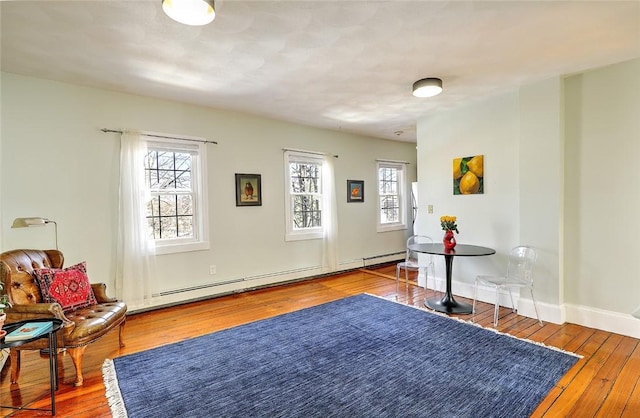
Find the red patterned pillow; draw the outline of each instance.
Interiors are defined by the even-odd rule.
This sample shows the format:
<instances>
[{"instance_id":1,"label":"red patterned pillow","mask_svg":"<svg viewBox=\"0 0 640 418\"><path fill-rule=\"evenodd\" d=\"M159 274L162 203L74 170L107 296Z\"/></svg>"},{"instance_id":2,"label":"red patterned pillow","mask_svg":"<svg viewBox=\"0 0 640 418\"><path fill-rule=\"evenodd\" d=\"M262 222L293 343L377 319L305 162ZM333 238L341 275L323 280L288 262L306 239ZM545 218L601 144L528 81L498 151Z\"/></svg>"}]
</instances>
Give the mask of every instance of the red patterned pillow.
<instances>
[{"instance_id":1,"label":"red patterned pillow","mask_svg":"<svg viewBox=\"0 0 640 418\"><path fill-rule=\"evenodd\" d=\"M82 262L75 265L62 269L43 268L34 270L34 275L42 293L43 301L47 303L59 303L65 312L97 304L97 302L86 273L86 263Z\"/></svg>"}]
</instances>

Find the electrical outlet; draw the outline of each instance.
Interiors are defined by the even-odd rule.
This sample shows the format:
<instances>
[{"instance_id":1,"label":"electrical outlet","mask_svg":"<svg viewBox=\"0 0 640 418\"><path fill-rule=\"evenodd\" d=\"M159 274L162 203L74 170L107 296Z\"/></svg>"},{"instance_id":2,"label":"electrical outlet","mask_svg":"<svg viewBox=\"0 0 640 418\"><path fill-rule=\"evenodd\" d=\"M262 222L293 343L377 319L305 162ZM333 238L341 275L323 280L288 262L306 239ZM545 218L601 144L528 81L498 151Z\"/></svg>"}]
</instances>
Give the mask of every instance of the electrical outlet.
<instances>
[{"instance_id":1,"label":"electrical outlet","mask_svg":"<svg viewBox=\"0 0 640 418\"><path fill-rule=\"evenodd\" d=\"M428 205L428 213L431 214L433 213L433 205Z\"/></svg>"},{"instance_id":2,"label":"electrical outlet","mask_svg":"<svg viewBox=\"0 0 640 418\"><path fill-rule=\"evenodd\" d=\"M211 275L215 275L216 273L216 265L210 265L209 270L209 274Z\"/></svg>"}]
</instances>

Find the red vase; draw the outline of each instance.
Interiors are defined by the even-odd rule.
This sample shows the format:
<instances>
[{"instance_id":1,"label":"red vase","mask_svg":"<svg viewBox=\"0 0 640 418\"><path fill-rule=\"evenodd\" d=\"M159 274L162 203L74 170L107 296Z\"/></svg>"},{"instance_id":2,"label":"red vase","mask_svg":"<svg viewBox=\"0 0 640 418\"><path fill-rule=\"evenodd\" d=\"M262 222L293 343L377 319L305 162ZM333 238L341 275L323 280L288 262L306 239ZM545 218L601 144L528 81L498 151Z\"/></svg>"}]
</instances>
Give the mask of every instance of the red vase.
<instances>
[{"instance_id":1,"label":"red vase","mask_svg":"<svg viewBox=\"0 0 640 418\"><path fill-rule=\"evenodd\" d=\"M448 251L453 250L456 245L456 241L452 230L446 230L445 233L443 240L444 248Z\"/></svg>"}]
</instances>

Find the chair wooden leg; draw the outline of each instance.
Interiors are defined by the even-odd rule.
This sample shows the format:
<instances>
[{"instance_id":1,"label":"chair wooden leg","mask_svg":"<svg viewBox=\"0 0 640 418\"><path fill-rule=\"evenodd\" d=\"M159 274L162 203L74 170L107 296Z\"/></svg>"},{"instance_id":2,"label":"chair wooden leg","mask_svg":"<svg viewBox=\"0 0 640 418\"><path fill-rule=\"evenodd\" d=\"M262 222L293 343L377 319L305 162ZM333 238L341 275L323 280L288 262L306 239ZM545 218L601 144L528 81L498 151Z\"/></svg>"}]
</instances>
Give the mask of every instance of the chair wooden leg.
<instances>
[{"instance_id":1,"label":"chair wooden leg","mask_svg":"<svg viewBox=\"0 0 640 418\"><path fill-rule=\"evenodd\" d=\"M79 347L69 348L68 351L72 359L74 366L76 370L76 380L74 384L77 387L82 386L83 382L82 365L83 357L86 347L86 346Z\"/></svg>"},{"instance_id":2,"label":"chair wooden leg","mask_svg":"<svg viewBox=\"0 0 640 418\"><path fill-rule=\"evenodd\" d=\"M124 341L124 328L126 321L125 321L121 323L119 329L119 345L121 348L125 346Z\"/></svg>"},{"instance_id":3,"label":"chair wooden leg","mask_svg":"<svg viewBox=\"0 0 640 418\"><path fill-rule=\"evenodd\" d=\"M20 350L14 349L10 349L11 376L10 382L13 384L17 383L18 378L19 378L21 362L21 357Z\"/></svg>"}]
</instances>

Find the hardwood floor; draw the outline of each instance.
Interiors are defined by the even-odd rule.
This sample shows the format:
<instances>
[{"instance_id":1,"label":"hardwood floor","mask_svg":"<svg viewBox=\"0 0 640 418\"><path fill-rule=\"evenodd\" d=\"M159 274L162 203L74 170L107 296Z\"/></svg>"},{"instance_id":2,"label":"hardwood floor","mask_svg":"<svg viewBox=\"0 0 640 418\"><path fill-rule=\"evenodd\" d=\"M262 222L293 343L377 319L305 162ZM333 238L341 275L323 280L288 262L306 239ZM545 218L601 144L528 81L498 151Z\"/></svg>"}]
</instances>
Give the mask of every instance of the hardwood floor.
<instances>
[{"instance_id":1,"label":"hardwood floor","mask_svg":"<svg viewBox=\"0 0 640 418\"><path fill-rule=\"evenodd\" d=\"M87 348L84 361L84 385L76 389L73 384L75 374L70 357L64 353L59 356L60 389L56 392L57 417L110 417L111 413L105 397L101 369L104 359L133 353L261 319L365 292L391 299L395 296L395 265L389 265L301 282L226 296L129 316L125 329L125 348L119 349L116 332L112 332ZM506 309L501 309L498 329L503 332L577 353L584 356L558 383L534 412L533 417L640 417L640 340L571 324L558 325L546 323L540 328L536 320L519 316ZM48 360L37 352L24 352L22 356L22 369L18 384L10 386L8 363L3 370L0 381L0 405L25 405L32 408L49 408ZM410 284L407 290L401 285L398 302L423 307L424 298L439 294ZM480 303L476 316L463 315L462 319L475 321L485 327L492 326L493 305ZM1 408L0 416L24 417L51 416L49 412L17 411Z\"/></svg>"}]
</instances>

